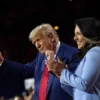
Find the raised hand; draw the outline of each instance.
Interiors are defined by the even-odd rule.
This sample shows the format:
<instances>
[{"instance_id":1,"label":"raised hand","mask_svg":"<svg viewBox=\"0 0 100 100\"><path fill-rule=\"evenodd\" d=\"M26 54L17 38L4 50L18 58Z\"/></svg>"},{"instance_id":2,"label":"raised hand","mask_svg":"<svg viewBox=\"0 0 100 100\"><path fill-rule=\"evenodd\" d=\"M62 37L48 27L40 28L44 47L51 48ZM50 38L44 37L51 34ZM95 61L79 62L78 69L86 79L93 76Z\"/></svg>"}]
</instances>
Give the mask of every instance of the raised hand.
<instances>
[{"instance_id":1,"label":"raised hand","mask_svg":"<svg viewBox=\"0 0 100 100\"><path fill-rule=\"evenodd\" d=\"M0 53L0 63L1 65L4 60L4 56L3 58L1 51Z\"/></svg>"},{"instance_id":2,"label":"raised hand","mask_svg":"<svg viewBox=\"0 0 100 100\"><path fill-rule=\"evenodd\" d=\"M47 58L47 60L52 60L53 62L54 58L54 51L48 50L46 50L45 54Z\"/></svg>"}]
</instances>

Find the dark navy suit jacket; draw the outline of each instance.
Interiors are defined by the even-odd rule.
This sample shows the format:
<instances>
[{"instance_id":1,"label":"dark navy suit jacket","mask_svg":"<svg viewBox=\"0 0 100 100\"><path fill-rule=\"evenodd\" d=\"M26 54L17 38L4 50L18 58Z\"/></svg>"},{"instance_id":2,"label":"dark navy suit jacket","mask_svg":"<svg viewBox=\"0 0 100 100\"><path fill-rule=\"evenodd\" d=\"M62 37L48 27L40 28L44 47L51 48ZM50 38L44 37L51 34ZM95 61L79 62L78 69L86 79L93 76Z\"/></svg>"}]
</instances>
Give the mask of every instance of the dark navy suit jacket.
<instances>
[{"instance_id":1,"label":"dark navy suit jacket","mask_svg":"<svg viewBox=\"0 0 100 100\"><path fill-rule=\"evenodd\" d=\"M38 96L40 83L41 77L44 69L45 63L45 59L47 58L43 55L39 53L38 54L36 58L36 59L31 62L26 64L22 64L14 62L8 61L10 60L5 59L1 67L1 70L9 70L9 72L12 76L14 78L18 78L23 79L31 77L34 77L35 81L35 89L34 100L38 100ZM61 87L60 81L54 74L50 73L48 82L47 91L47 92L46 96L47 100L72 100L72 96L71 98ZM70 46L63 43L61 43L60 47L57 54L57 57L60 57L64 63L65 63L69 64L70 68L70 70L74 71L78 64L80 60L79 59L77 55L78 51L76 48ZM2 76L4 76L4 73L2 73Z\"/></svg>"}]
</instances>

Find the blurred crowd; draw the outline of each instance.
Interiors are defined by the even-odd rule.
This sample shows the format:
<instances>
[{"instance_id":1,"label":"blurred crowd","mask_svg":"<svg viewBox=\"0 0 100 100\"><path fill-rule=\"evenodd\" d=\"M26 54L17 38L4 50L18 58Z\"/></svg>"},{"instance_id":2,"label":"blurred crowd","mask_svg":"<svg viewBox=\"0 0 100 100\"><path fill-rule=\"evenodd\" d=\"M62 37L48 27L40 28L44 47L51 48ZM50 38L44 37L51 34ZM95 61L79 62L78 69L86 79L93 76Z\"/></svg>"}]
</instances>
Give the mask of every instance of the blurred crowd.
<instances>
[{"instance_id":1,"label":"blurred crowd","mask_svg":"<svg viewBox=\"0 0 100 100\"><path fill-rule=\"evenodd\" d=\"M24 91L20 94L19 95L15 95L13 98L9 98L7 99L3 96L0 97L0 100L33 100L34 92L33 88L31 86L31 88Z\"/></svg>"}]
</instances>

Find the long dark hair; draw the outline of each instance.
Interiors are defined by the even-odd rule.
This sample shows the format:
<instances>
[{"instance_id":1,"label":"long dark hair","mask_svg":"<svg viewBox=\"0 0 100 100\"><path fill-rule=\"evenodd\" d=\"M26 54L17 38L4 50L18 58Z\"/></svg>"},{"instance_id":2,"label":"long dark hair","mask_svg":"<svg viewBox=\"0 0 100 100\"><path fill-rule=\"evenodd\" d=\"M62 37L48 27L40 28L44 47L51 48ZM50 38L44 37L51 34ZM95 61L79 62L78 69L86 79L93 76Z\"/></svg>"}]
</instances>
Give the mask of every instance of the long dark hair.
<instances>
[{"instance_id":1,"label":"long dark hair","mask_svg":"<svg viewBox=\"0 0 100 100\"><path fill-rule=\"evenodd\" d=\"M90 42L86 44L86 46L82 52L81 51L82 56L84 56L88 50L95 46L100 46L100 21L95 18L91 17L86 17L88 18L84 18L76 20L75 25L77 25L80 29L80 30L84 37L85 37L90 40L92 40Z\"/></svg>"},{"instance_id":2,"label":"long dark hair","mask_svg":"<svg viewBox=\"0 0 100 100\"><path fill-rule=\"evenodd\" d=\"M95 18L91 17L87 17L89 18L84 18L76 20L75 24L78 25L78 26L80 29L82 33L85 37L96 41L100 40L100 21Z\"/></svg>"}]
</instances>

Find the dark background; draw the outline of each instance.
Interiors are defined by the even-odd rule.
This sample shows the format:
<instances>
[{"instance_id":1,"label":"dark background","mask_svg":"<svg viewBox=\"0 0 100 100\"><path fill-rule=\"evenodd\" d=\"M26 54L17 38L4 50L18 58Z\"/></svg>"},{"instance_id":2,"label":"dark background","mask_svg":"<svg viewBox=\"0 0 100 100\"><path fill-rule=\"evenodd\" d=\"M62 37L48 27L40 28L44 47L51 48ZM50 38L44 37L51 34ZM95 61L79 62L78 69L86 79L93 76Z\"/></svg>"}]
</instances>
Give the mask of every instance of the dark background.
<instances>
[{"instance_id":1,"label":"dark background","mask_svg":"<svg viewBox=\"0 0 100 100\"><path fill-rule=\"evenodd\" d=\"M25 63L32 60L36 55L37 50L36 49L31 43L28 39L28 36L31 30L38 25L42 23L49 23L53 26L58 25L59 27L58 33L60 37L60 40L66 43L71 45L76 46L74 40L73 42L74 28L74 21L79 18L88 17L95 17L99 19L100 19L99 15L100 11L100 5L99 0L98 1L94 0L71 0L73 1L67 0L58 0L54 1L50 0L26 0L28 1L22 0L2 0L4 1L0 1L0 49L2 52L5 58L10 58L8 59L19 61Z\"/></svg>"},{"instance_id":2,"label":"dark background","mask_svg":"<svg viewBox=\"0 0 100 100\"><path fill-rule=\"evenodd\" d=\"M22 0L1 0L0 3L0 50L5 58L7 58L11 60L16 61L23 63L26 63L32 60L36 55L37 51L34 45L29 41L28 36L31 30L42 23L50 23L53 27L56 25L60 26L59 27L59 31L58 29L57 31L60 37L60 40L70 45L75 46L77 46L76 45L73 39L74 33L74 21L79 18L88 17L95 17L99 19L100 19L99 15L100 11L100 5L99 0L26 0L28 1ZM15 95L15 93L8 95L9 91L15 87L15 85L17 89L18 83L20 87L23 88L23 82L22 84L19 80L17 83L15 78L15 83L13 83L13 86L10 86L10 81L13 82L13 80L8 81L2 80L0 80L0 95L11 97L13 95ZM17 90L21 90L23 89L19 89ZM7 90L8 87L8 92ZM5 81L5 85L4 83Z\"/></svg>"}]
</instances>

